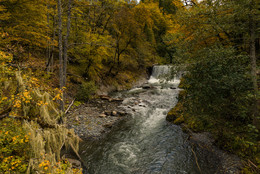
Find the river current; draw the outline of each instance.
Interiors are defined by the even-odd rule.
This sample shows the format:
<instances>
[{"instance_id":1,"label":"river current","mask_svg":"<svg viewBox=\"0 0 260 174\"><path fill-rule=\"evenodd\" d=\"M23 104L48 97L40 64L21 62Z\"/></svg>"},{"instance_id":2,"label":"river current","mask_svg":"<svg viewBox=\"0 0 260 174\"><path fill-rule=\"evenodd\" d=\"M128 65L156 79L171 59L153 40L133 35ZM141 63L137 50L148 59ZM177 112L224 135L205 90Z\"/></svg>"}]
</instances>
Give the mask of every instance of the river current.
<instances>
[{"instance_id":1,"label":"river current","mask_svg":"<svg viewBox=\"0 0 260 174\"><path fill-rule=\"evenodd\" d=\"M146 89L141 88L135 88L131 90L114 94L124 99L122 106L129 114L129 118L123 121L117 126L103 139L99 141L89 142L81 144L81 155L86 166L88 166L88 173L93 174L196 174L200 173L196 164L195 159L190 146L187 135L183 133L180 127L169 123L165 119L168 111L176 105L179 91L178 87L180 80L177 74L170 80L164 77L169 77L170 70L170 66L154 66L152 74L148 82Z\"/></svg>"}]
</instances>

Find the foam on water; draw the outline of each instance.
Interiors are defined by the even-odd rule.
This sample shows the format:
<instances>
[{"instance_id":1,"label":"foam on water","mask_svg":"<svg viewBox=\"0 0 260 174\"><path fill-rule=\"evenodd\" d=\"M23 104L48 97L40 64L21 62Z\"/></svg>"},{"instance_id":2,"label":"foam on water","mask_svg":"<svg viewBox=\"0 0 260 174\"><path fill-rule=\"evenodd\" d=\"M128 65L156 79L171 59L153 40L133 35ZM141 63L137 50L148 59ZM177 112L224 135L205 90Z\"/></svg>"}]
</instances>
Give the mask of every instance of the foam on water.
<instances>
[{"instance_id":1,"label":"foam on water","mask_svg":"<svg viewBox=\"0 0 260 174\"><path fill-rule=\"evenodd\" d=\"M180 81L178 75L171 79L165 77L171 73L172 66L155 66L151 77L149 83L152 87L148 89L136 88L129 91L122 103L122 107L131 115L130 119L124 122L114 129L111 132L106 138L98 142L87 142L80 147L84 150L83 158L86 162L86 164L89 168L88 173L93 174L150 174L154 173L167 174L183 174L187 173L192 174L198 174L199 172L189 145L185 140L188 137L183 133L179 127L166 123L165 118L167 113L177 102L177 98L179 90L177 87Z\"/></svg>"}]
</instances>

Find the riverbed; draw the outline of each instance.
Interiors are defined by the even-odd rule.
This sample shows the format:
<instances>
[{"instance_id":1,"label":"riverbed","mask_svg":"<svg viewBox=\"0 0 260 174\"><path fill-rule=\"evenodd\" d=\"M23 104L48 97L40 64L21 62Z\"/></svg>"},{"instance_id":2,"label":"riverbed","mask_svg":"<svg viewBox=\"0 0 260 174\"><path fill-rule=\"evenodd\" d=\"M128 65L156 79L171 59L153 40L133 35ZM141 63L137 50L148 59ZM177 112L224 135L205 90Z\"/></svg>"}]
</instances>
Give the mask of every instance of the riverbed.
<instances>
[{"instance_id":1,"label":"riverbed","mask_svg":"<svg viewBox=\"0 0 260 174\"><path fill-rule=\"evenodd\" d=\"M200 173L189 143L187 140L189 136L182 132L181 128L166 122L165 118L167 113L177 102L178 93L179 93L178 85L180 81L177 77L170 81L160 81L159 74L166 74L168 71L164 69L157 71L143 87L137 88L127 91L114 94L114 96L124 99L120 107L121 107L129 114L128 119L124 120L109 133L106 137L98 141L87 141L81 145L81 155L90 174L130 174L134 173L138 174L145 173L182 174L195 174Z\"/></svg>"},{"instance_id":2,"label":"riverbed","mask_svg":"<svg viewBox=\"0 0 260 174\"><path fill-rule=\"evenodd\" d=\"M181 74L172 74L169 66L155 66L151 77L148 82L139 87L130 90L113 93L111 98L119 98L123 99L122 103L117 107L128 115L109 131L102 139L85 141L80 145L80 154L89 174L203 174L226 173L236 173L237 167L233 163L235 158L230 158L230 156L214 147L214 149L212 143L209 146L201 147L204 142L196 144L197 142L209 139L203 135L195 140L196 134L192 135L193 143L189 140L191 137L182 131L181 127L167 122L165 118L169 110L177 104L178 100L180 78ZM231 170L230 167L235 166ZM228 158L231 160L226 161Z\"/></svg>"}]
</instances>

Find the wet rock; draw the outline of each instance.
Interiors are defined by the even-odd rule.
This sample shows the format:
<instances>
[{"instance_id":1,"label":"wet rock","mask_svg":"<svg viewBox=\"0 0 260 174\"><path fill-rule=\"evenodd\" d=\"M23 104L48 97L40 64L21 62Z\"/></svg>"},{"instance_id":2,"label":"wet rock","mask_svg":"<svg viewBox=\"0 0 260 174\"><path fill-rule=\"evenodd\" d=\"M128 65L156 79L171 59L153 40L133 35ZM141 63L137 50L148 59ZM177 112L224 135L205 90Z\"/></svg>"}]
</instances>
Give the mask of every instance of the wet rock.
<instances>
[{"instance_id":1,"label":"wet rock","mask_svg":"<svg viewBox=\"0 0 260 174\"><path fill-rule=\"evenodd\" d=\"M175 87L170 87L170 89L178 89Z\"/></svg>"},{"instance_id":2,"label":"wet rock","mask_svg":"<svg viewBox=\"0 0 260 174\"><path fill-rule=\"evenodd\" d=\"M146 84L141 87L144 89L150 89L152 87L148 84Z\"/></svg>"},{"instance_id":3,"label":"wet rock","mask_svg":"<svg viewBox=\"0 0 260 174\"><path fill-rule=\"evenodd\" d=\"M241 160L235 155L229 153L219 149L219 148L214 145L214 141L213 136L209 133L208 132L196 133L189 131L190 138L189 138L191 143L198 158L199 159L203 159L204 161L203 163L205 168L206 166L215 170L214 173L223 174L238 174L243 165L242 164Z\"/></svg>"}]
</instances>

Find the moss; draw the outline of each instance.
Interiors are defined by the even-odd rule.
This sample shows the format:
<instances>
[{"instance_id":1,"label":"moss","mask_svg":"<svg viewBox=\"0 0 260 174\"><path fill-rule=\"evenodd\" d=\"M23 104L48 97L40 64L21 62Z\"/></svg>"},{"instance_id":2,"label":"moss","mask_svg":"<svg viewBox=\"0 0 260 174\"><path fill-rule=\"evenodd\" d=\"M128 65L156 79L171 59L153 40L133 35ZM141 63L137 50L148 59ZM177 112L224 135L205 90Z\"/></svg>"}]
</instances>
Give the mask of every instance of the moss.
<instances>
[{"instance_id":1,"label":"moss","mask_svg":"<svg viewBox=\"0 0 260 174\"><path fill-rule=\"evenodd\" d=\"M176 106L169 111L166 117L166 120L170 122L173 122L177 119L182 116L182 107L183 107L181 103L178 103Z\"/></svg>"},{"instance_id":2,"label":"moss","mask_svg":"<svg viewBox=\"0 0 260 174\"><path fill-rule=\"evenodd\" d=\"M175 119L173 123L177 125L179 125L183 123L184 122L184 118L182 114L181 116Z\"/></svg>"},{"instance_id":3,"label":"moss","mask_svg":"<svg viewBox=\"0 0 260 174\"><path fill-rule=\"evenodd\" d=\"M62 124L58 124L58 120L62 116L62 112L58 110L55 100L60 100L61 93L59 93L54 97L40 89L40 86L36 83L31 82L22 76L20 72L16 72L13 80L17 80L18 83L17 88L17 93L13 94L5 98L12 101L12 105L10 114L13 118L13 120L9 120L8 124L4 121L0 119L0 127L6 129L6 132L0 131L0 145L4 146L0 151L0 159L3 163L0 162L0 172L23 173L56 173L57 168L62 168L61 164L59 163L61 150L64 145L68 148L72 148L77 154L79 141L73 130L69 130ZM66 169L62 170L65 173L72 173L71 164ZM18 125L16 119L20 120ZM0 106L2 106L1 102Z\"/></svg>"}]
</instances>

